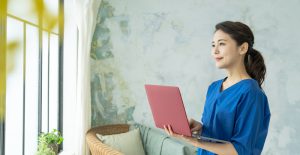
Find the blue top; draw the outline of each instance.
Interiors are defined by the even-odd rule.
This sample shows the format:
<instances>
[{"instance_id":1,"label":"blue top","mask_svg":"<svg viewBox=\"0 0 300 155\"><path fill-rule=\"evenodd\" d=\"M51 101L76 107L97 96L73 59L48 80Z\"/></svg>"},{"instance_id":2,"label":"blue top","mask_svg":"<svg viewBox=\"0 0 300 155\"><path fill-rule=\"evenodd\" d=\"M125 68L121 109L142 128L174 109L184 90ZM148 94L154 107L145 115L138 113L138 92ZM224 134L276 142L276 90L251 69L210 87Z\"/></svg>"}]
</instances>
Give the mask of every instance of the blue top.
<instances>
[{"instance_id":1,"label":"blue top","mask_svg":"<svg viewBox=\"0 0 300 155\"><path fill-rule=\"evenodd\" d=\"M222 83L227 79L226 78L213 82L209 87L206 96L206 100L201 120L203 124L202 132L202 136L229 141L233 144L239 155L256 155L261 154L268 131L270 119L270 112L267 98L265 94L258 84L256 80L252 79L244 79L222 91ZM200 148L199 147L197 155L213 155L215 154Z\"/></svg>"}]
</instances>

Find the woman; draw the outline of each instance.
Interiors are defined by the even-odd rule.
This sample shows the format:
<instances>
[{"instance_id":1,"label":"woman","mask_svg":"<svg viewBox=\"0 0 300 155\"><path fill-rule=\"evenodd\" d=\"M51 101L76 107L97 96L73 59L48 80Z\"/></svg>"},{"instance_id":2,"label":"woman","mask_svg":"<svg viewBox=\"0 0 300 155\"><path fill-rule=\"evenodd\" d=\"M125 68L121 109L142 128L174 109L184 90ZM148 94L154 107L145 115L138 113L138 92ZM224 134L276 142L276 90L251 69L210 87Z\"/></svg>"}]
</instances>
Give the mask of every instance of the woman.
<instances>
[{"instance_id":1,"label":"woman","mask_svg":"<svg viewBox=\"0 0 300 155\"><path fill-rule=\"evenodd\" d=\"M184 140L199 148L198 155L210 155L214 154L233 155L254 155L261 154L268 131L270 116L270 112L267 98L261 86L265 78L266 69L262 55L258 51L253 48L254 41L254 37L252 32L248 26L240 22L225 21L217 24L212 43L212 55L216 62L216 67L227 70L227 77L213 82L209 87L206 96L206 100L202 116L201 123L191 119L190 124L192 132L199 131L202 136L228 141L228 143L215 143L204 141L199 141L193 138L180 135L173 132L170 125L165 125L165 131L170 135Z\"/></svg>"}]
</instances>

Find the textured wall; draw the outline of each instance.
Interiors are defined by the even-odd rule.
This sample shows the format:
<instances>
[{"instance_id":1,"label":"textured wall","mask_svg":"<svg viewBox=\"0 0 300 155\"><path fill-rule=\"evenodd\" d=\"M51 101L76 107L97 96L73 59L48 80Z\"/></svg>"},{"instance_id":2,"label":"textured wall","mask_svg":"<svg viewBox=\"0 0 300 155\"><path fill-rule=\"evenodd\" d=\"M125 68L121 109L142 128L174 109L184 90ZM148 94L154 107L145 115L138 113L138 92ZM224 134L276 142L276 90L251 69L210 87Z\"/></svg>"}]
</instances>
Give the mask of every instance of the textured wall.
<instances>
[{"instance_id":1,"label":"textured wall","mask_svg":"<svg viewBox=\"0 0 300 155\"><path fill-rule=\"evenodd\" d=\"M243 21L251 27L256 37L254 47L263 53L267 69L267 75L264 88L269 100L272 115L269 133L264 150L264 154L299 154L300 132L300 123L299 119L300 105L300 95L298 95L300 70L298 70L300 54L298 46L300 42L300 26L299 13L300 1L295 0L285 1L274 0L254 1L225 0L221 1L199 0L126 0L111 0L102 2L97 19L97 24L92 44L91 57L92 110L92 126L114 123L130 122L134 121L154 126L144 87L145 83L154 84L175 85L180 87L187 112L189 117L200 119L208 85L212 82L226 76L225 72L216 68L213 60L210 55L211 41L215 24L224 20Z\"/></svg>"}]
</instances>

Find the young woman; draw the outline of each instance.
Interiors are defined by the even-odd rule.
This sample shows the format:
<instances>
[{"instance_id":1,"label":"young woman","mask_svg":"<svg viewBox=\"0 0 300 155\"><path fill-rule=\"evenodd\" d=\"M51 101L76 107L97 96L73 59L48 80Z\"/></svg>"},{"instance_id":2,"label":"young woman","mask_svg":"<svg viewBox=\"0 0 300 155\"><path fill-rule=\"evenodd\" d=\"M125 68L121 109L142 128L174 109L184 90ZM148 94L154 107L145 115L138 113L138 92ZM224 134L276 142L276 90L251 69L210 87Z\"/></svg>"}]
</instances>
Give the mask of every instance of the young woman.
<instances>
[{"instance_id":1,"label":"young woman","mask_svg":"<svg viewBox=\"0 0 300 155\"><path fill-rule=\"evenodd\" d=\"M266 69L262 55L258 51L253 48L254 41L254 37L252 32L248 26L240 22L225 21L217 24L212 43L212 55L218 68L226 70L227 74L225 78L215 81L208 87L204 109L202 116L201 123L191 119L190 124L192 132L197 131L203 136L228 141L228 143L215 143L198 140L193 138L180 135L173 132L170 125L165 125L165 131L170 135L184 140L199 148L198 155L211 155L215 154L226 155L254 155L261 154L268 131L270 119L270 112L267 98L261 86L265 78Z\"/></svg>"}]
</instances>

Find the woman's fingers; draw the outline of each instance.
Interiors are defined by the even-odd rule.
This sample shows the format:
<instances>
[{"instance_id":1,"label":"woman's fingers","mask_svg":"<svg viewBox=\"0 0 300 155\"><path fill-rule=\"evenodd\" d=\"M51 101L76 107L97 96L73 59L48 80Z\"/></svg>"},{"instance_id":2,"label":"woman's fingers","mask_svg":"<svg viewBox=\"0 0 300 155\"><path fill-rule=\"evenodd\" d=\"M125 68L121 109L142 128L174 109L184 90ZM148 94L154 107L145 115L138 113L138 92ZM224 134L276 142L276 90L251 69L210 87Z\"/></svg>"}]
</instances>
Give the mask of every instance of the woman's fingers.
<instances>
[{"instance_id":1,"label":"woman's fingers","mask_svg":"<svg viewBox=\"0 0 300 155\"><path fill-rule=\"evenodd\" d=\"M201 123L194 120L193 119L193 123L191 125L190 123L191 132L196 132L194 131L200 132L198 131L202 128L202 124Z\"/></svg>"},{"instance_id":2,"label":"woman's fingers","mask_svg":"<svg viewBox=\"0 0 300 155\"><path fill-rule=\"evenodd\" d=\"M173 132L171 125L165 125L163 126L165 131L169 136L173 136L173 137L181 139L192 144L192 145L198 141L194 139L195 138L185 136L183 135L179 135Z\"/></svg>"},{"instance_id":3,"label":"woman's fingers","mask_svg":"<svg viewBox=\"0 0 300 155\"><path fill-rule=\"evenodd\" d=\"M194 130L195 132L197 128L196 127L192 127L191 129L192 133Z\"/></svg>"},{"instance_id":4,"label":"woman's fingers","mask_svg":"<svg viewBox=\"0 0 300 155\"><path fill-rule=\"evenodd\" d=\"M193 127L191 130L191 132L198 132L200 128L201 127Z\"/></svg>"},{"instance_id":5,"label":"woman's fingers","mask_svg":"<svg viewBox=\"0 0 300 155\"><path fill-rule=\"evenodd\" d=\"M194 119L190 119L189 121L189 125L192 126L196 125L195 124L195 120Z\"/></svg>"},{"instance_id":6,"label":"woman's fingers","mask_svg":"<svg viewBox=\"0 0 300 155\"><path fill-rule=\"evenodd\" d=\"M174 134L170 125L168 125L168 129L171 135L175 135Z\"/></svg>"},{"instance_id":7,"label":"woman's fingers","mask_svg":"<svg viewBox=\"0 0 300 155\"><path fill-rule=\"evenodd\" d=\"M166 126L167 125L162 126L164 127L165 132L169 135L170 135L170 133Z\"/></svg>"},{"instance_id":8,"label":"woman's fingers","mask_svg":"<svg viewBox=\"0 0 300 155\"><path fill-rule=\"evenodd\" d=\"M163 126L165 131L169 136L177 137L181 136L175 133L174 132L172 129L171 125L165 125Z\"/></svg>"},{"instance_id":9,"label":"woman's fingers","mask_svg":"<svg viewBox=\"0 0 300 155\"><path fill-rule=\"evenodd\" d=\"M166 133L171 136L175 136L175 135L170 125L165 125L163 126Z\"/></svg>"}]
</instances>

